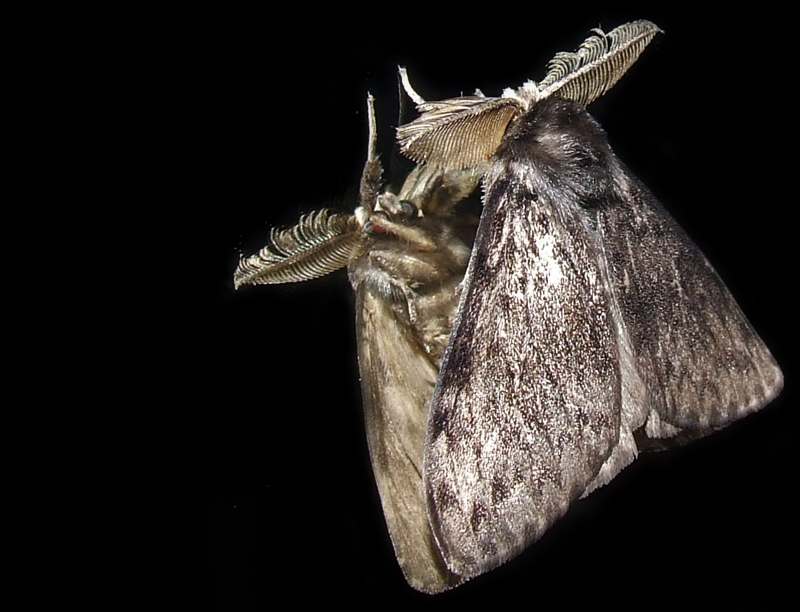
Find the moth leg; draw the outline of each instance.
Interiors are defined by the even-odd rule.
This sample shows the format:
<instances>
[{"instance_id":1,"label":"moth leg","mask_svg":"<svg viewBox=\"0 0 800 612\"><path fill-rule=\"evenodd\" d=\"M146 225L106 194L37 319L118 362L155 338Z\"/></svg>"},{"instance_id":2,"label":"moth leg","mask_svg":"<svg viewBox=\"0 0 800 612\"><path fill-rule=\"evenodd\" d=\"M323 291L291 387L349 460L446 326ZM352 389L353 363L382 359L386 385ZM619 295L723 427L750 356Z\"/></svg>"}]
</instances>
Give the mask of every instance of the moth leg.
<instances>
[{"instance_id":1,"label":"moth leg","mask_svg":"<svg viewBox=\"0 0 800 612\"><path fill-rule=\"evenodd\" d=\"M407 72L405 67L398 67L398 71L402 86L403 89L408 97L418 106L425 103L425 101L413 88L410 83Z\"/></svg>"},{"instance_id":2,"label":"moth leg","mask_svg":"<svg viewBox=\"0 0 800 612\"><path fill-rule=\"evenodd\" d=\"M383 168L379 160L377 149L377 132L374 108L374 98L369 94L367 98L368 121L369 129L367 158L362 173L359 192L360 206L369 211L373 211L379 196L379 192L382 184Z\"/></svg>"}]
</instances>

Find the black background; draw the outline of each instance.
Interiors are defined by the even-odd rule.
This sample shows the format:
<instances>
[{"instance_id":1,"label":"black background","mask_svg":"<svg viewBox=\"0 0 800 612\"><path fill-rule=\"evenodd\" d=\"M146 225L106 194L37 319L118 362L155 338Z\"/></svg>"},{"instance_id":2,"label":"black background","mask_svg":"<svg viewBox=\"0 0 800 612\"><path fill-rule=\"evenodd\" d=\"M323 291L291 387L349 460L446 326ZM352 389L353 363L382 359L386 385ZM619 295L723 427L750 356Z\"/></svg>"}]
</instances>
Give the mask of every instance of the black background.
<instances>
[{"instance_id":1,"label":"black background","mask_svg":"<svg viewBox=\"0 0 800 612\"><path fill-rule=\"evenodd\" d=\"M583 605L654 609L701 605L707 609L788 606L797 541L793 452L789 447L797 412L794 385L796 327L794 249L798 136L790 48L796 34L788 15L727 12L715 15L669 10L612 11L600 9L518 7L507 4L472 8L452 4L439 16L426 6L381 6L352 11L294 6L277 12L193 11L165 18L141 33L137 79L149 150L144 172L162 184L146 205L157 233L149 248L160 264L160 281L145 289L158 320L139 383L158 390L143 417L150 420L141 465L157 469L145 498L155 534L141 580L164 588L156 601L176 610L350 609L354 606L462 608L466 605L541 609ZM487 96L543 76L545 63L559 50L573 50L593 27L611 28L637 18L648 18L664 29L620 83L590 109L607 131L618 156L642 179L706 253L784 369L786 389L768 408L702 441L671 452L643 456L608 486L577 504L544 538L516 560L449 593L430 598L408 588L396 563L370 470L362 424L352 296L344 271L303 285L232 289L232 275L240 253L251 253L264 245L269 226L294 224L299 213L325 206L352 211L366 145L366 92L375 95L382 149L388 161L397 114L396 65L405 65L419 94L433 100L481 89Z\"/></svg>"}]
</instances>

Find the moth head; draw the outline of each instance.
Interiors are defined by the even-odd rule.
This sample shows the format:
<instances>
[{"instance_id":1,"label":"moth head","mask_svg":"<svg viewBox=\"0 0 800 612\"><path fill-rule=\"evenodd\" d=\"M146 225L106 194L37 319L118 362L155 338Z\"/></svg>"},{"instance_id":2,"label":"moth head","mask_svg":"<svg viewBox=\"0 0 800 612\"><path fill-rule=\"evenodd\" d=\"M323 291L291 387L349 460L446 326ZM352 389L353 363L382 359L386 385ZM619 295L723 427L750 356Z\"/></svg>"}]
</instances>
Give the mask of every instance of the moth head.
<instances>
[{"instance_id":1,"label":"moth head","mask_svg":"<svg viewBox=\"0 0 800 612\"><path fill-rule=\"evenodd\" d=\"M379 235L390 234L404 236L409 230L408 225L415 219L422 217L422 210L409 200L402 200L390 192L384 192L379 195L374 210L365 217L363 223L364 231L373 235ZM359 209L365 210L360 206Z\"/></svg>"}]
</instances>

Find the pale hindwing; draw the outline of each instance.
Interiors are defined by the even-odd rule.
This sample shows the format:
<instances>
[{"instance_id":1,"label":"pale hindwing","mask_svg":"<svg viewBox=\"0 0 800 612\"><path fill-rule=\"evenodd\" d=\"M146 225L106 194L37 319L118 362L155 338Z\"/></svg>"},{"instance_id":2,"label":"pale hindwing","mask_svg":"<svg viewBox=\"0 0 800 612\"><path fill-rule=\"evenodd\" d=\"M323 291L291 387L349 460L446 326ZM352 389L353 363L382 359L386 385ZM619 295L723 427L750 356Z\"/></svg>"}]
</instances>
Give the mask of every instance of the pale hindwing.
<instances>
[{"instance_id":1,"label":"pale hindwing","mask_svg":"<svg viewBox=\"0 0 800 612\"><path fill-rule=\"evenodd\" d=\"M565 207L556 204L535 183L542 183L533 166L508 163L500 159L486 182L483 212L465 281L464 293L432 407L425 459L425 475L431 525L450 569L468 578L504 563L541 535L590 484L618 440L620 422L620 386L617 349L604 280L582 213L575 202Z\"/></svg>"},{"instance_id":2,"label":"pale hindwing","mask_svg":"<svg viewBox=\"0 0 800 612\"><path fill-rule=\"evenodd\" d=\"M426 354L404 322L398 320L396 309L389 301L375 294L363 283L357 290L358 357L361 373L366 429L372 464L387 524L398 561L408 582L415 588L424 592L435 593L457 585L462 580L448 571L434 540L428 521L424 499L422 477L422 457L430 403L439 370Z\"/></svg>"},{"instance_id":3,"label":"pale hindwing","mask_svg":"<svg viewBox=\"0 0 800 612\"><path fill-rule=\"evenodd\" d=\"M599 208L598 223L616 299L633 349L636 367L642 387L631 392L645 399L649 410L647 432L651 437L664 437L675 432L669 426L690 429L713 430L760 408L777 396L782 386L782 375L774 359L706 258L642 184L629 175L629 196L617 205Z\"/></svg>"},{"instance_id":4,"label":"pale hindwing","mask_svg":"<svg viewBox=\"0 0 800 612\"><path fill-rule=\"evenodd\" d=\"M382 211L371 218L383 231L375 234L373 248L349 266L348 273L357 297L357 321L359 360L366 427L372 465L397 558L408 582L418 590L434 594L459 584L463 579L449 572L436 545L428 522L422 478L423 450L431 402L443 354L450 335L458 301L458 288L467 266L475 224L450 216L454 206L473 191L479 176L472 172L441 173L427 167L417 167L409 176L397 197L385 193L378 200Z\"/></svg>"}]
</instances>

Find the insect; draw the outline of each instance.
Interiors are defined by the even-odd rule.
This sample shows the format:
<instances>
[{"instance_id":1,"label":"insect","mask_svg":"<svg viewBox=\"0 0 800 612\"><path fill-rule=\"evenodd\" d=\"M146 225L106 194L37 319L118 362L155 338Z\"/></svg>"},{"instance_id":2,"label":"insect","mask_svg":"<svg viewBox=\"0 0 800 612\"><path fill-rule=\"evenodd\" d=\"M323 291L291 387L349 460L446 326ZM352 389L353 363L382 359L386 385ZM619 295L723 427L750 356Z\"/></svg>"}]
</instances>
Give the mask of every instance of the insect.
<instances>
[{"instance_id":1,"label":"insect","mask_svg":"<svg viewBox=\"0 0 800 612\"><path fill-rule=\"evenodd\" d=\"M550 62L545 78L492 98L480 94L434 102L423 101L401 71L406 92L416 103L421 116L398 129L399 150L417 164L397 194L381 192L382 168L377 156L373 100L368 100L370 135L358 206L352 215L321 211L303 216L294 228L272 231L268 245L257 254L240 260L235 285L306 281L346 266L356 296L358 347L366 425L373 469L397 559L410 585L423 592L438 593L499 566L537 540L576 500L608 482L644 449L701 437L769 403L783 388L780 369L709 263L657 201L614 155L601 128L584 107L612 87L660 30L648 21L635 21L605 33L597 29L574 53L560 53ZM457 209L481 183L483 209L477 227Z\"/></svg>"}]
</instances>

